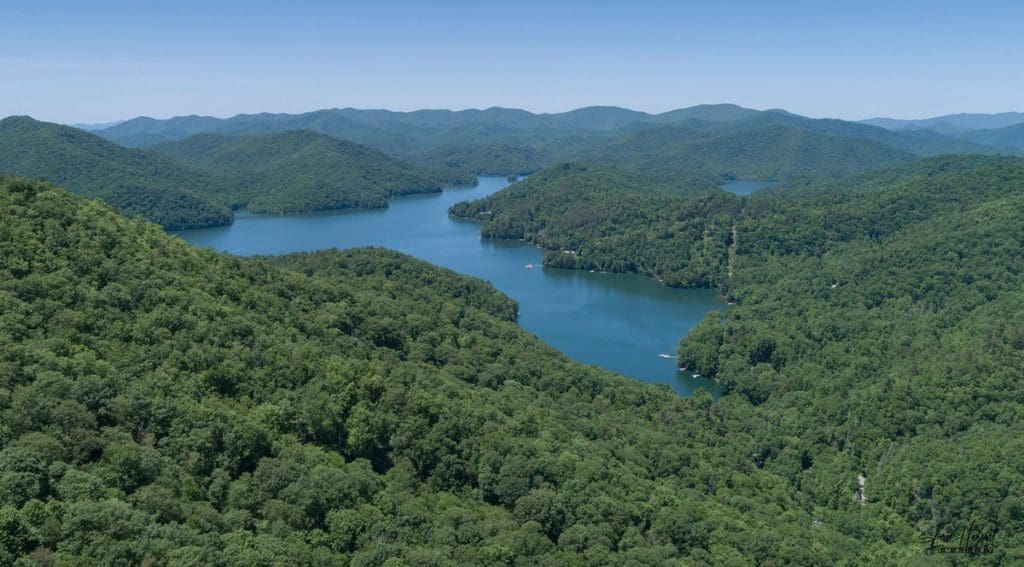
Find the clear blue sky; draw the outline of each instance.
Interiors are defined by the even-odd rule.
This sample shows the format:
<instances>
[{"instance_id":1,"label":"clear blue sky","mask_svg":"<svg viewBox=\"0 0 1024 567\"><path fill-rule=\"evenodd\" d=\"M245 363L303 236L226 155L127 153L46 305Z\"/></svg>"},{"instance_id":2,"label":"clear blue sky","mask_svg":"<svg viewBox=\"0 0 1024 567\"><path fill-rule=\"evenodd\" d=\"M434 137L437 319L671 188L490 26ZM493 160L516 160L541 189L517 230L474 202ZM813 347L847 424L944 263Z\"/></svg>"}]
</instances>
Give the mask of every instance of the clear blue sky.
<instances>
[{"instance_id":1,"label":"clear blue sky","mask_svg":"<svg viewBox=\"0 0 1024 567\"><path fill-rule=\"evenodd\" d=\"M506 106L550 113L599 103L655 112L702 103L731 102L756 108L780 107L803 114L857 119L875 116L918 117L957 112L1024 111L1024 2L891 0L886 2L597 1L369 1L363 2L213 1L115 2L0 0L0 115L24 114L59 122L100 122L142 115L161 117L193 113L226 116L244 112L298 112L329 107L387 108L396 110Z\"/></svg>"}]
</instances>

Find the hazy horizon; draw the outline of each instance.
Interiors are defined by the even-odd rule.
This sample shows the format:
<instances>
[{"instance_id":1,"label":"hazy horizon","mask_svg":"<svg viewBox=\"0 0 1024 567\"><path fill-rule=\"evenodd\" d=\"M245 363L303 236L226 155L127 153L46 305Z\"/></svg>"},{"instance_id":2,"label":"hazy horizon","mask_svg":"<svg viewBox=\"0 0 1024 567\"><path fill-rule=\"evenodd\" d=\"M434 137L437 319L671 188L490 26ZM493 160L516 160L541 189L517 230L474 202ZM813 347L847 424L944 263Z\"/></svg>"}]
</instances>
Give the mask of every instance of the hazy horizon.
<instances>
[{"instance_id":1,"label":"hazy horizon","mask_svg":"<svg viewBox=\"0 0 1024 567\"><path fill-rule=\"evenodd\" d=\"M307 2L297 6L262 1L147 5L132 2L50 3L45 10L27 3L5 6L0 60L7 72L0 84L0 116L27 114L39 119L70 124L106 123L141 116L162 118L194 114L221 117L262 112L297 113L326 108L381 108L398 111L503 107L550 114L590 106L616 106L652 113L724 101L755 109L780 108L806 116L859 120L878 117L913 119L960 113L996 113L1022 110L1019 94L1024 88L1024 43L1017 39L1024 6L1005 2L976 2L968 6L950 2L865 3L836 6L800 1L777 6L744 1L724 6L647 0L625 6L607 1L548 4L528 0L514 5L448 0L427 5L405 1L378 2L372 5Z\"/></svg>"},{"instance_id":2,"label":"hazy horizon","mask_svg":"<svg viewBox=\"0 0 1024 567\"><path fill-rule=\"evenodd\" d=\"M409 110L397 110L389 108L328 107L288 112L263 111L251 113L238 113L223 115L214 115L193 113L164 116L157 116L145 114L104 121L63 121L58 123L73 126L91 126L120 123L139 118L151 118L157 120L165 120L192 116L209 117L224 120L240 115L267 114L301 114L325 110L336 110L381 111L403 113L422 111L448 111L452 112L473 111L481 111L497 108L508 110L520 110L540 115L565 113L586 108L603 107L613 107L655 115L665 112L687 108L683 107L673 108L663 111L655 112L612 105L593 104L581 107L570 108L566 110L550 112L540 112L523 108L497 106L462 108L417 108ZM973 112L969 111L950 113L943 115L906 117L882 116L875 116L849 119L845 118L840 119L857 121L875 118L890 118L902 120L917 120L964 114L987 114L1024 113L1024 111L1011 110L988 112ZM786 108L753 108L753 110L781 110L805 116L809 115ZM720 103L701 103L693 106L708 106L735 104L727 102ZM811 116L815 118L839 118L832 116ZM0 116L1 119L12 115Z\"/></svg>"}]
</instances>

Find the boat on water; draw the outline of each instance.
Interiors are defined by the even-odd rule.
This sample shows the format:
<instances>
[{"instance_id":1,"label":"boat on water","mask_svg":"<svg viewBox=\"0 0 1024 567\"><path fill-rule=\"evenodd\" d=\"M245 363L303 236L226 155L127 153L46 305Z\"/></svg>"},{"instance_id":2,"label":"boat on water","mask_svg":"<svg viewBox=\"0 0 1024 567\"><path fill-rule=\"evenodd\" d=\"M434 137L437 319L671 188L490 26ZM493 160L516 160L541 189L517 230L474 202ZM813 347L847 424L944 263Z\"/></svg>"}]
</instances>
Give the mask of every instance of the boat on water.
<instances>
[{"instance_id":1,"label":"boat on water","mask_svg":"<svg viewBox=\"0 0 1024 567\"><path fill-rule=\"evenodd\" d=\"M657 357L665 359L670 359L674 358L672 355L664 353L659 353L657 356Z\"/></svg>"},{"instance_id":2,"label":"boat on water","mask_svg":"<svg viewBox=\"0 0 1024 567\"><path fill-rule=\"evenodd\" d=\"M530 269L534 269L536 266L534 264L530 263L525 265L525 268Z\"/></svg>"}]
</instances>

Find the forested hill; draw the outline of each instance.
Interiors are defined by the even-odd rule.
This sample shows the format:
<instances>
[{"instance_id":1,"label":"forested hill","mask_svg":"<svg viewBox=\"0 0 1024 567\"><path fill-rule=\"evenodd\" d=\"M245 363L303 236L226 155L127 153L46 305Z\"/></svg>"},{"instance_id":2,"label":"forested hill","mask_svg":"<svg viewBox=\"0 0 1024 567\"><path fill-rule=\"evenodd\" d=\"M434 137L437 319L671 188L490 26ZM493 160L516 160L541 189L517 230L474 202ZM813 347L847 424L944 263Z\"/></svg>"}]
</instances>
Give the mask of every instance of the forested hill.
<instances>
[{"instance_id":1,"label":"forested hill","mask_svg":"<svg viewBox=\"0 0 1024 567\"><path fill-rule=\"evenodd\" d=\"M921 162L871 179L812 187L795 198L780 191L750 197L749 219L738 222L734 268L729 289L738 304L723 317L710 317L687 336L680 350L681 361L703 374L715 375L727 391L742 394L764 415L775 416L773 435L761 440L761 455L778 463L788 460L791 480L813 491L815 470L854 467L864 470L867 499L889 507L921 531L955 539L974 522L975 533L996 533L996 552L960 560L965 564L1003 565L1024 563L1024 457L1024 187L1024 161L1018 159L949 157Z\"/></svg>"},{"instance_id":2,"label":"forested hill","mask_svg":"<svg viewBox=\"0 0 1024 567\"><path fill-rule=\"evenodd\" d=\"M385 207L390 196L438 191L445 185L475 182L475 177L457 171L418 167L368 147L307 131L288 131L248 136L202 135L156 146L153 150L128 149L83 130L37 121L27 117L10 117L0 121L0 174L42 178L64 185L76 193L103 199L128 215L140 215L173 230L229 224L232 220L231 207L245 206L254 212L299 212L348 207Z\"/></svg>"},{"instance_id":3,"label":"forested hill","mask_svg":"<svg viewBox=\"0 0 1024 567\"><path fill-rule=\"evenodd\" d=\"M687 130L711 149L730 135L734 155L740 145L763 156L778 149L777 164L759 159L732 172L722 153L696 162L717 177L775 174L775 180L794 177L809 168L813 169L825 157L836 162L833 168L845 173L865 167L897 163L909 155L921 157L954 152L988 153L1007 150L926 130L896 132L866 124L837 120L813 119L779 110L760 111L727 104L698 106L654 114L613 107L590 107L557 114L536 114L517 109L388 111L350 109L327 109L301 114L250 114L223 119L195 116L166 119L136 118L98 132L109 139L129 146L148 146L204 133L239 135L303 129L357 142L428 167L448 169L463 174L523 174L565 161L588 161L600 165L654 162L666 171L683 171L688 159L702 157ZM643 146L649 138L634 138L640 131L673 127L655 135L670 145L666 148ZM814 149L814 158L795 165L792 157L798 144ZM780 139L765 136L785 132Z\"/></svg>"},{"instance_id":4,"label":"forested hill","mask_svg":"<svg viewBox=\"0 0 1024 567\"><path fill-rule=\"evenodd\" d=\"M573 164L563 164L549 168L484 199L457 204L451 207L450 214L483 222L481 234L488 238L524 239L536 243L546 251L544 262L548 266L596 269L619 272L638 272L678 286L716 286L724 268L725 240L730 220L740 210L742 199L718 190L709 180L697 178L675 184L659 184L637 174L604 167ZM726 215L717 225L724 233L709 229L709 218Z\"/></svg>"},{"instance_id":5,"label":"forested hill","mask_svg":"<svg viewBox=\"0 0 1024 567\"><path fill-rule=\"evenodd\" d=\"M540 173L485 200L452 209L484 220L483 233L498 235L508 227L521 227L520 235L544 243L546 265L641 272L675 285L716 285L738 304L725 314L713 313L681 343L680 362L696 372L718 378L728 396L741 395L773 429L756 434L755 466L776 472L820 503L845 501L847 488L827 471L857 470L866 477L866 501L888 509L923 534L960 534L973 522L987 533L998 530L997 551L976 559L981 564L997 565L1024 562L1024 521L1019 494L1024 493L1024 380L1024 160L1009 157L943 156L841 180L774 188L745 197L715 195L655 198L642 191L633 199L618 198L618 191L636 191L634 183L589 179L575 171ZM614 211L594 223L593 211Z\"/></svg>"},{"instance_id":6,"label":"forested hill","mask_svg":"<svg viewBox=\"0 0 1024 567\"><path fill-rule=\"evenodd\" d=\"M962 137L977 143L986 144L1015 149L1018 152L1024 152L1024 124L1016 124L1014 125L996 129L973 131L961 134Z\"/></svg>"},{"instance_id":7,"label":"forested hill","mask_svg":"<svg viewBox=\"0 0 1024 567\"><path fill-rule=\"evenodd\" d=\"M454 205L449 213L483 222L482 234L489 237L531 240L546 250L545 264L551 266L636 272L656 278L674 286L729 286L727 258L734 242L733 227L742 232L773 226L776 231L765 251L774 252L800 238L800 245L820 253L825 233L801 234L807 226L833 227L828 234L833 239L840 229L895 230L911 210L916 218L938 213L933 207L957 206L964 200L984 200L1000 195L1007 189L986 176L988 172L1014 168L1024 161L1013 157L960 155L936 157L833 180L824 180L814 177L801 179L742 198L719 191L695 178L677 189L646 176L613 169L567 163L547 169L486 198ZM958 185L945 193L928 192L928 187L944 187L967 172L975 172L984 183L967 184L975 190L971 192Z\"/></svg>"},{"instance_id":8,"label":"forested hill","mask_svg":"<svg viewBox=\"0 0 1024 567\"><path fill-rule=\"evenodd\" d=\"M210 195L220 190L220 180L155 153L125 148L82 130L34 120L28 117L15 116L0 120L0 174L45 178L83 195L101 198L119 208L127 215L141 215L170 229L191 228L227 224L232 220L231 210Z\"/></svg>"},{"instance_id":9,"label":"forested hill","mask_svg":"<svg viewBox=\"0 0 1024 567\"><path fill-rule=\"evenodd\" d=\"M997 129L1024 123L1024 113L1016 112L1005 112L996 114L973 113L962 113L922 119L906 119L876 118L860 121L863 123L897 131L921 129L927 129L942 133L955 134L981 130Z\"/></svg>"},{"instance_id":10,"label":"forested hill","mask_svg":"<svg viewBox=\"0 0 1024 567\"><path fill-rule=\"evenodd\" d=\"M233 136L202 134L179 141L154 145L153 150L225 179L226 188L222 198L234 206L245 206L253 212L300 212L335 208L387 206L387 197L413 193L439 191L443 185L475 182L475 176L455 175L413 166L374 149L314 132L298 130L259 135Z\"/></svg>"},{"instance_id":11,"label":"forested hill","mask_svg":"<svg viewBox=\"0 0 1024 567\"><path fill-rule=\"evenodd\" d=\"M703 175L710 179L785 180L803 176L836 177L915 159L915 154L868 138L833 135L783 123L758 124L747 127L716 128L705 130L677 126L643 129L610 142L582 150L573 156L575 160L601 164L609 164L643 173L653 179L663 182L686 176Z\"/></svg>"},{"instance_id":12,"label":"forested hill","mask_svg":"<svg viewBox=\"0 0 1024 567\"><path fill-rule=\"evenodd\" d=\"M229 135L258 134L303 129L351 140L391 153L416 152L428 147L456 144L464 146L501 140L527 143L529 134L537 136L576 131L595 131L591 127L573 122L562 122L549 115L537 115L521 110L492 108L484 110L451 111L447 110L423 110L412 112L393 112L381 110L327 109L298 114L243 114L224 119L199 116L176 117L164 120L142 117L130 120L99 132L104 137L125 145L143 147L162 142L178 140L200 133L217 133ZM645 114L626 111L640 119Z\"/></svg>"},{"instance_id":13,"label":"forested hill","mask_svg":"<svg viewBox=\"0 0 1024 567\"><path fill-rule=\"evenodd\" d=\"M664 126L640 125L586 145L570 147L560 154L563 159L632 169L659 181L671 180L683 175L703 175L716 180L735 179L784 181L806 176L837 178L855 173L911 161L922 157L954 153L994 154L1013 152L1005 145L989 146L925 130L896 132L864 124L832 119L813 119L778 110L737 114L732 119L715 121L689 118L678 123L668 122Z\"/></svg>"},{"instance_id":14,"label":"forested hill","mask_svg":"<svg viewBox=\"0 0 1024 567\"><path fill-rule=\"evenodd\" d=\"M736 131L774 125L784 125L823 135L872 141L896 150L907 152L920 156L932 156L956 153L967 153L994 154L1006 149L1001 147L978 144L930 130L913 130L896 132L866 124L835 119L814 119L783 111L766 111L739 121L723 124L719 129Z\"/></svg>"},{"instance_id":15,"label":"forested hill","mask_svg":"<svg viewBox=\"0 0 1024 567\"><path fill-rule=\"evenodd\" d=\"M85 565L308 565L671 564L871 564L908 562L922 553L919 531L892 511L906 506L872 469L867 506L854 502L860 454L822 444L845 430L814 430L806 438L786 437L800 416L765 414L743 396L678 398L674 393L572 362L517 328L514 303L486 284L382 249L325 252L276 260L242 259L190 247L151 224L123 219L100 203L72 196L41 182L0 179L0 447L0 563L32 562ZM914 454L898 451L888 466L916 472ZM1010 409L1011 399L992 399L988 416ZM944 441L937 437L913 449L923 452Z\"/></svg>"}]
</instances>

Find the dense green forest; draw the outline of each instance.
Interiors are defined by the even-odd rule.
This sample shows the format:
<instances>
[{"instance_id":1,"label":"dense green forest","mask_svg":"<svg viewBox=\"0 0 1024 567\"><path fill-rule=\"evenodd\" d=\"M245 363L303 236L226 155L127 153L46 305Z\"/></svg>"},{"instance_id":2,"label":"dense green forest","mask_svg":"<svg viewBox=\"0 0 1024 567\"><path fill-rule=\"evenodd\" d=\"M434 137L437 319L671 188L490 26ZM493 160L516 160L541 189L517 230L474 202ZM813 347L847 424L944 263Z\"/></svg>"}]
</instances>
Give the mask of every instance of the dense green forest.
<instances>
[{"instance_id":1,"label":"dense green forest","mask_svg":"<svg viewBox=\"0 0 1024 567\"><path fill-rule=\"evenodd\" d=\"M889 165L894 165L933 155L951 153L996 153L1002 149L978 144L926 130L895 132L868 125L834 119L813 119L777 110L724 115L732 119L712 120L698 118L709 114L695 114L679 122L666 121L667 125L635 127L599 142L570 148L557 155L562 159L634 170L659 181L669 181L698 174L717 180L737 179L782 181L808 176L836 178Z\"/></svg>"},{"instance_id":2,"label":"dense green forest","mask_svg":"<svg viewBox=\"0 0 1024 567\"><path fill-rule=\"evenodd\" d=\"M381 110L327 109L301 114L251 114L222 119L192 115L163 120L141 117L98 131L100 135L124 145L142 147L205 133L236 135L305 129L366 145L424 166L464 175L488 174L499 175L530 173L564 161L582 161L594 164L644 168L654 165L668 178L674 173L705 174L714 178L789 179L808 173L835 176L918 157L957 152L986 153L1009 150L928 130L894 131L866 124L836 120L813 119L778 110L761 111L726 104L694 106L654 115L615 107L590 107L557 114L535 114L517 109L388 111ZM809 152L807 159L799 160L801 149Z\"/></svg>"},{"instance_id":3,"label":"dense green forest","mask_svg":"<svg viewBox=\"0 0 1024 567\"><path fill-rule=\"evenodd\" d=\"M474 183L476 178L455 167L420 167L367 147L308 131L288 131L249 136L199 135L181 141L159 144L148 150L125 148L86 131L23 117L10 117L0 121L0 173L46 179L81 194L101 198L128 215L139 215L173 230L222 225L233 221L231 209L244 206L255 212L283 213L354 207L386 207L390 196L438 191L445 185Z\"/></svg>"},{"instance_id":4,"label":"dense green forest","mask_svg":"<svg viewBox=\"0 0 1024 567\"><path fill-rule=\"evenodd\" d=\"M712 124L706 129L722 131L738 131L770 126L787 126L801 129L818 134L841 138L852 138L876 142L896 150L907 152L920 156L933 156L954 153L997 153L1005 148L981 145L929 130L912 130L896 132L866 124L836 119L814 119L780 110L773 110L759 113L741 120L719 124Z\"/></svg>"},{"instance_id":5,"label":"dense green forest","mask_svg":"<svg viewBox=\"0 0 1024 567\"><path fill-rule=\"evenodd\" d=\"M732 220L740 209L743 199L719 190L708 179L696 178L671 184L660 184L633 173L597 166L563 164L542 171L486 199L456 204L449 211L454 216L483 221L481 235L489 238L522 239L534 242L546 250L544 261L546 266L641 273L677 286L721 286Z\"/></svg>"},{"instance_id":6,"label":"dense green forest","mask_svg":"<svg viewBox=\"0 0 1024 567\"><path fill-rule=\"evenodd\" d=\"M878 126L899 132L917 134L935 132L957 138L983 146L998 148L1005 152L1018 153L1024 151L1024 113L1016 112L1004 112L993 114L977 114L967 113L948 115L925 119L909 120L882 118L866 120L862 123Z\"/></svg>"},{"instance_id":7,"label":"dense green forest","mask_svg":"<svg viewBox=\"0 0 1024 567\"><path fill-rule=\"evenodd\" d=\"M457 172L471 172L475 174L500 176L528 174L540 170L548 161L548 152L537 148L511 145L506 143L488 143L469 146L456 145L431 148L407 154L405 157L412 162L427 167L441 168L445 171Z\"/></svg>"},{"instance_id":8,"label":"dense green forest","mask_svg":"<svg viewBox=\"0 0 1024 567\"><path fill-rule=\"evenodd\" d=\"M384 250L331 251L273 259L241 259L195 248L141 220L127 221L97 201L84 201L40 181L0 180L0 305L0 563L90 565L302 565L871 564L908 562L921 553L920 530L896 514L921 503L898 499L922 465L915 456L946 447L941 435L895 452L886 478L869 471L869 505L854 502L860 452L791 435L801 419L743 395L678 397L674 393L572 362L517 327L515 304L487 284ZM979 467L999 445L970 445ZM965 494L999 487L985 476L980 484L959 486ZM970 440L988 440L994 431L972 430Z\"/></svg>"},{"instance_id":9,"label":"dense green forest","mask_svg":"<svg viewBox=\"0 0 1024 567\"><path fill-rule=\"evenodd\" d=\"M684 397L568 360L516 326L517 304L488 285L392 252L370 249L245 260L194 248L154 226L40 181L0 178L0 564L197 565L706 564L912 564L924 560L929 537L996 531L992 553L926 558L958 565L1024 563L1024 434L1024 160L992 155L917 157L966 142L932 132L882 133L870 126L729 107L704 107L667 118L606 107L545 116L499 109L469 113L320 113L312 131L284 131L290 115L256 115L231 127L262 131L204 134L155 146L163 152L129 150L77 130L17 117L0 121L0 171L46 178L171 227L221 222L229 204L274 211L330 206L379 206L395 191L458 180L469 171L523 172L575 151L582 162L551 166L486 199L453 206L451 214L481 221L484 237L527 239L545 248L545 265L641 273L674 286L718 287L735 306L711 315L680 342L679 363L719 381L724 395ZM438 145L404 161L322 132L343 126L414 146L442 119L478 146ZM717 189L718 181L733 177L788 179L787 183L742 198ZM361 191L342 197L328 189L343 184ZM224 122L194 116L196 129Z\"/></svg>"},{"instance_id":10,"label":"dense green forest","mask_svg":"<svg viewBox=\"0 0 1024 567\"><path fill-rule=\"evenodd\" d=\"M228 206L209 195L221 190L220 180L152 152L125 148L82 130L34 120L28 117L15 116L0 120L0 173L48 179L80 194L101 198L117 207L127 215L141 215L170 229L192 228L228 224L233 218Z\"/></svg>"},{"instance_id":11,"label":"dense green forest","mask_svg":"<svg viewBox=\"0 0 1024 567\"><path fill-rule=\"evenodd\" d=\"M213 134L201 134L179 141L153 145L153 150L225 180L220 198L235 207L244 206L253 212L285 213L356 207L369 208L385 207L390 196L437 191L447 184L473 184L476 178L465 174L443 173L415 167L374 149L309 131L298 130L247 136L229 136Z\"/></svg>"},{"instance_id":12,"label":"dense green forest","mask_svg":"<svg viewBox=\"0 0 1024 567\"><path fill-rule=\"evenodd\" d=\"M1024 123L1024 113L1018 112L1003 112L990 114L982 113L962 113L945 115L922 119L910 119L874 118L861 121L863 123L896 131L928 129L941 133L956 134L973 131L997 129Z\"/></svg>"},{"instance_id":13,"label":"dense green forest","mask_svg":"<svg viewBox=\"0 0 1024 567\"><path fill-rule=\"evenodd\" d=\"M805 176L836 177L911 160L916 156L909 152L893 148L877 141L863 138L825 134L785 123L731 128L723 132L713 129L709 131L677 126L644 129L607 143L571 155L574 160L629 169L661 181L672 181L684 176L703 175L711 179L782 180Z\"/></svg>"},{"instance_id":14,"label":"dense green forest","mask_svg":"<svg viewBox=\"0 0 1024 567\"><path fill-rule=\"evenodd\" d=\"M892 509L923 532L937 525L958 534L973 521L999 531L999 553L982 559L989 564L1015 564L1024 561L1024 504L1024 463L1021 459L1024 357L1024 161L1014 159L949 157L930 160L871 178L808 188L794 198L779 192L752 197L750 221L741 221L731 292L739 305L724 318L708 319L682 343L681 358L687 364L718 377L727 390L743 395L768 415L778 416L776 438L764 451L782 454L786 438L799 438L811 468L793 474L798 484L816 467L853 463L865 472L869 497Z\"/></svg>"},{"instance_id":15,"label":"dense green forest","mask_svg":"<svg viewBox=\"0 0 1024 567\"><path fill-rule=\"evenodd\" d=\"M759 434L754 460L823 502L843 500L843 492L820 492L817 483L825 471L857 469L865 476L867 498L895 512L918 531L960 533L973 521L999 531L999 553L978 559L991 564L1022 562L1024 464L1018 455L1024 414L1024 293L1024 160L1004 157L945 156L835 181L806 181L741 197L714 196L646 198L642 187L603 175L594 180L571 168L544 172L480 202L456 206L452 212L484 220L484 234L533 239L549 250L548 265L639 271L675 285L717 285L737 304L726 314L712 314L686 337L680 347L680 364L718 379L729 397L742 396L773 429ZM571 255L561 247L584 241ZM593 216L604 210L617 211L606 218Z\"/></svg>"},{"instance_id":16,"label":"dense green forest","mask_svg":"<svg viewBox=\"0 0 1024 567\"><path fill-rule=\"evenodd\" d=\"M1017 124L997 129L979 130L957 134L958 136L976 143L1001 147L1010 148L1018 152L1024 151L1024 124Z\"/></svg>"}]
</instances>

